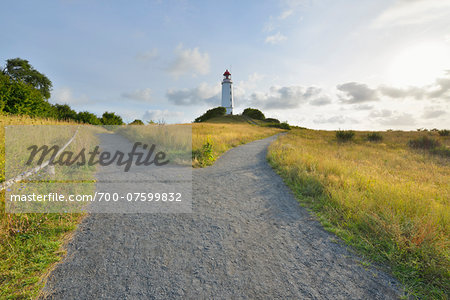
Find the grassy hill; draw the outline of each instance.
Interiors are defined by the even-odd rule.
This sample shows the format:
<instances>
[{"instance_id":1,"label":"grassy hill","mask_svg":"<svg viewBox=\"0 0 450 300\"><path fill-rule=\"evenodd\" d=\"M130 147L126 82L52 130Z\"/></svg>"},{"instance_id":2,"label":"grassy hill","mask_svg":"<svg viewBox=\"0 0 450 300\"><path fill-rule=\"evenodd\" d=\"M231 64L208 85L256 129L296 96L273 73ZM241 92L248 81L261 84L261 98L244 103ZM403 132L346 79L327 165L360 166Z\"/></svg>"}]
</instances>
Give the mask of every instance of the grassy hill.
<instances>
[{"instance_id":1,"label":"grassy hill","mask_svg":"<svg viewBox=\"0 0 450 300\"><path fill-rule=\"evenodd\" d=\"M356 132L352 141L343 143L337 141L336 132L299 129L294 129L271 145L268 156L270 162L298 197L300 202L314 210L324 226L361 252L367 259L388 264L393 274L408 287L411 294L422 298L445 299L450 288L449 279L450 169L450 158L446 155L450 145L450 136L441 136L436 132L411 132L395 131L378 133L381 139L377 142L371 142L368 137L369 132ZM422 150L412 146L425 140L441 144L441 151Z\"/></svg>"}]
</instances>

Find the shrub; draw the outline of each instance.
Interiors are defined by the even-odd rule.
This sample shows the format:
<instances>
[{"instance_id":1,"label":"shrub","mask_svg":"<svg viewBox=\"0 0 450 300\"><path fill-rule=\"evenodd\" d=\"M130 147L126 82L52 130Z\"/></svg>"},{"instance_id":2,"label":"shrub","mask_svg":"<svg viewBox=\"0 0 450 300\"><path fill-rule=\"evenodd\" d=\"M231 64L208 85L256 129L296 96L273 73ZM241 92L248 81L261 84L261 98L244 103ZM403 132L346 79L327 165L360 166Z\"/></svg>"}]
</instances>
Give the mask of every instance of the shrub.
<instances>
[{"instance_id":1,"label":"shrub","mask_svg":"<svg viewBox=\"0 0 450 300\"><path fill-rule=\"evenodd\" d=\"M263 121L270 123L275 123L279 124L281 123L278 119L272 118L267 118Z\"/></svg>"},{"instance_id":2,"label":"shrub","mask_svg":"<svg viewBox=\"0 0 450 300\"><path fill-rule=\"evenodd\" d=\"M339 142L346 142L352 140L355 134L355 132L350 130L344 131L346 130L339 130L337 131L336 132L336 137Z\"/></svg>"},{"instance_id":3,"label":"shrub","mask_svg":"<svg viewBox=\"0 0 450 300\"><path fill-rule=\"evenodd\" d=\"M264 127L281 128L279 129L291 130L291 126L286 122L282 122L284 123L273 123L265 124L261 125Z\"/></svg>"},{"instance_id":4,"label":"shrub","mask_svg":"<svg viewBox=\"0 0 450 300\"><path fill-rule=\"evenodd\" d=\"M437 155L444 157L446 157L450 158L450 148L444 147L446 146L441 146L436 148L435 148L431 150L431 153Z\"/></svg>"},{"instance_id":5,"label":"shrub","mask_svg":"<svg viewBox=\"0 0 450 300\"><path fill-rule=\"evenodd\" d=\"M56 112L56 116L58 120L77 120L77 114L69 105L65 104L56 104L54 105Z\"/></svg>"},{"instance_id":6,"label":"shrub","mask_svg":"<svg viewBox=\"0 0 450 300\"><path fill-rule=\"evenodd\" d=\"M97 125L101 125L101 122L99 118L94 114L87 111L82 111L84 112L78 112L77 116L76 117L77 121L88 124Z\"/></svg>"},{"instance_id":7,"label":"shrub","mask_svg":"<svg viewBox=\"0 0 450 300\"><path fill-rule=\"evenodd\" d=\"M440 142L434 139L427 136L422 136L422 137L415 139L409 141L408 143L409 147L416 149L425 149L429 150L434 149L440 146Z\"/></svg>"},{"instance_id":8,"label":"shrub","mask_svg":"<svg viewBox=\"0 0 450 300\"><path fill-rule=\"evenodd\" d=\"M215 158L213 150L213 143L209 137L204 144L203 144L201 149L199 149L192 151L192 158L197 160L201 166L205 166L210 165L215 161Z\"/></svg>"},{"instance_id":9,"label":"shrub","mask_svg":"<svg viewBox=\"0 0 450 300\"><path fill-rule=\"evenodd\" d=\"M381 134L376 132L370 132L372 133L368 133L367 137L368 141L375 141L373 142L381 141L383 138Z\"/></svg>"},{"instance_id":10,"label":"shrub","mask_svg":"<svg viewBox=\"0 0 450 300\"><path fill-rule=\"evenodd\" d=\"M117 115L113 112L105 112L102 116L101 121L103 125L122 125L123 123L123 121L121 117Z\"/></svg>"},{"instance_id":11,"label":"shrub","mask_svg":"<svg viewBox=\"0 0 450 300\"><path fill-rule=\"evenodd\" d=\"M194 122L198 123L199 122L204 122L212 118L217 117L224 116L226 113L226 108L221 106L209 110L201 116L197 118L196 118Z\"/></svg>"},{"instance_id":12,"label":"shrub","mask_svg":"<svg viewBox=\"0 0 450 300\"><path fill-rule=\"evenodd\" d=\"M242 115L255 119L260 120L264 120L265 118L264 114L260 111L261 110L251 108L247 108L243 111Z\"/></svg>"},{"instance_id":13,"label":"shrub","mask_svg":"<svg viewBox=\"0 0 450 300\"><path fill-rule=\"evenodd\" d=\"M450 130L444 129L443 130L439 130L438 132L440 136L449 136L450 134Z\"/></svg>"},{"instance_id":14,"label":"shrub","mask_svg":"<svg viewBox=\"0 0 450 300\"><path fill-rule=\"evenodd\" d=\"M143 121L138 119L136 119L132 122L128 124L130 125L144 125Z\"/></svg>"}]
</instances>

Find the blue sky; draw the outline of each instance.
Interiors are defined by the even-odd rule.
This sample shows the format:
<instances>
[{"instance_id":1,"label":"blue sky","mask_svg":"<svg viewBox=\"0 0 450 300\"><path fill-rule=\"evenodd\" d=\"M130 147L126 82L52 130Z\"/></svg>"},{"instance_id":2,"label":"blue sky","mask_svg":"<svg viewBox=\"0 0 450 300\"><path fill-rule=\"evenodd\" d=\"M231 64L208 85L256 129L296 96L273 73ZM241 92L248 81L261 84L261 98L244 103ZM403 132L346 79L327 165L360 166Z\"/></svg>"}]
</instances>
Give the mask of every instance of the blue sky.
<instances>
[{"instance_id":1,"label":"blue sky","mask_svg":"<svg viewBox=\"0 0 450 300\"><path fill-rule=\"evenodd\" d=\"M2 66L7 58L21 57L29 60L32 65L51 79L54 87L50 102L70 104L76 110L89 110L100 115L105 111L115 111L127 121L135 119L189 122L209 108L220 105L220 82L225 69L230 67L234 83L236 113L247 107L258 107L268 116L286 120L292 124L321 129L405 129L450 127L450 57L450 0L444 0L346 0L199 1L1 1L0 59Z\"/></svg>"}]
</instances>

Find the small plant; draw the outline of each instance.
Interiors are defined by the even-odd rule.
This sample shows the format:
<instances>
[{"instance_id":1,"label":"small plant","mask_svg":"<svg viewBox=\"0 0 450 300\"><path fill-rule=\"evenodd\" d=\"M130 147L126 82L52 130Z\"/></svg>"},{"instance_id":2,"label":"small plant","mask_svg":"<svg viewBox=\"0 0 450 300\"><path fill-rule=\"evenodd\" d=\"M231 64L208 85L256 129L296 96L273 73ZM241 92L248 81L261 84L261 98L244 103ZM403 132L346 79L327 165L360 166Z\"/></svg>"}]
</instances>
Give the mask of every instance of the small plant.
<instances>
[{"instance_id":1,"label":"small plant","mask_svg":"<svg viewBox=\"0 0 450 300\"><path fill-rule=\"evenodd\" d=\"M368 141L377 142L382 140L383 138L381 134L376 132L370 132L372 133L368 133L367 138Z\"/></svg>"},{"instance_id":2,"label":"small plant","mask_svg":"<svg viewBox=\"0 0 450 300\"><path fill-rule=\"evenodd\" d=\"M201 149L196 150L192 152L192 157L198 161L201 166L207 166L212 164L215 160L216 159L214 155L213 148L213 143L210 138L207 138L206 142L203 144Z\"/></svg>"},{"instance_id":3,"label":"small plant","mask_svg":"<svg viewBox=\"0 0 450 300\"><path fill-rule=\"evenodd\" d=\"M449 136L450 134L450 130L444 129L443 130L439 130L438 132L440 136Z\"/></svg>"},{"instance_id":4,"label":"small plant","mask_svg":"<svg viewBox=\"0 0 450 300\"><path fill-rule=\"evenodd\" d=\"M337 131L336 132L336 137L339 142L347 142L352 140L355 134L355 132L351 130L339 130Z\"/></svg>"},{"instance_id":5,"label":"small plant","mask_svg":"<svg viewBox=\"0 0 450 300\"><path fill-rule=\"evenodd\" d=\"M423 136L421 137L416 139L410 140L408 144L409 146L410 147L416 149L422 149L431 150L436 148L440 146L440 142L434 139L427 136Z\"/></svg>"}]
</instances>

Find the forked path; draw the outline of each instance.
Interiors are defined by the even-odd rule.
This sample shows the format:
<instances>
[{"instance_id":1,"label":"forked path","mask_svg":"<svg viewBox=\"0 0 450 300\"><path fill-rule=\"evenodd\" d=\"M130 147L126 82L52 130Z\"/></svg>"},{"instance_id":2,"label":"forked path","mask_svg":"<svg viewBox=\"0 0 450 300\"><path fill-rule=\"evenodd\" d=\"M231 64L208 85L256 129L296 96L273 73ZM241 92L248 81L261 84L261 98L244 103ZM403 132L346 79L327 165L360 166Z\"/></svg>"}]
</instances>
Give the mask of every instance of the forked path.
<instances>
[{"instance_id":1,"label":"forked path","mask_svg":"<svg viewBox=\"0 0 450 300\"><path fill-rule=\"evenodd\" d=\"M92 214L83 221L74 238L69 244L67 257L52 273L45 290L49 298L60 299L172 299L176 298L209 299L396 299L401 292L395 280L388 275L372 267L364 267L357 256L351 253L331 234L322 229L321 225L299 204L280 178L266 162L267 147L277 137L271 137L235 148L224 154L213 166L203 169L195 169L193 176L193 214Z\"/></svg>"}]
</instances>

